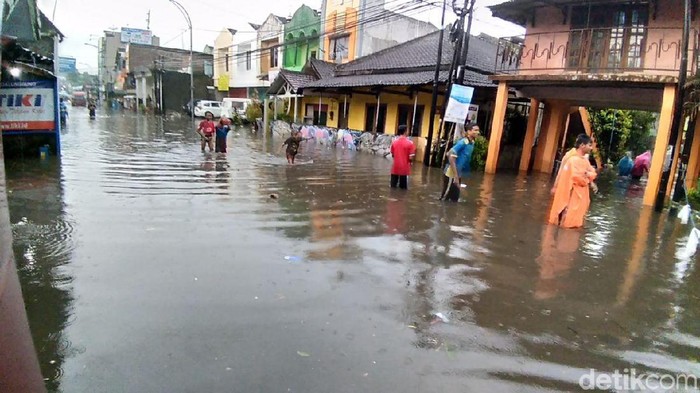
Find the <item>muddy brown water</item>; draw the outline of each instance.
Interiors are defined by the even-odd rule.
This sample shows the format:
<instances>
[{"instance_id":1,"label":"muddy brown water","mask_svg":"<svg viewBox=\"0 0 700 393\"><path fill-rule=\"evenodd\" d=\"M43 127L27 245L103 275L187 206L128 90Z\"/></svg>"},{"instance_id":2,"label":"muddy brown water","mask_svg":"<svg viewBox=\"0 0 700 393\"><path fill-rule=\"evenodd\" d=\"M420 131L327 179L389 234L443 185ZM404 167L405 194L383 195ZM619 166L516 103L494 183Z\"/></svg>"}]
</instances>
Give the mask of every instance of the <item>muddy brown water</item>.
<instances>
[{"instance_id":1,"label":"muddy brown water","mask_svg":"<svg viewBox=\"0 0 700 393\"><path fill-rule=\"evenodd\" d=\"M548 176L507 174L470 176L462 203L439 203L440 171L415 166L408 192L388 189L390 160L369 154L329 148L309 142L302 144L298 165L288 166L283 156L274 154L282 140L258 135L243 127L230 134L228 155L202 154L186 120L149 117L125 113L101 113L93 122L77 107L63 135L63 159L6 161L15 250L32 331L48 389L65 392L392 392L541 391L579 390L579 378L593 368L607 373L632 367L642 371L700 374L700 277L694 259L675 259L690 230L674 220L641 207L639 192L611 176L604 176L583 231L565 231L544 225L550 186ZM447 322L433 316L441 312Z\"/></svg>"}]
</instances>

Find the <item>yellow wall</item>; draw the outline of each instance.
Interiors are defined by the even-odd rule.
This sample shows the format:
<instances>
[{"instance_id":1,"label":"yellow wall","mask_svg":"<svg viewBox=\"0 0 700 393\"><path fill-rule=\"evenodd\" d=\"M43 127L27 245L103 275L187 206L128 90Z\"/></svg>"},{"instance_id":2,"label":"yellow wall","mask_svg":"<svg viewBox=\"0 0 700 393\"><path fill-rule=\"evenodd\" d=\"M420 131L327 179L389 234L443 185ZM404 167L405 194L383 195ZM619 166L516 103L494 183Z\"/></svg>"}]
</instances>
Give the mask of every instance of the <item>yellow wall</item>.
<instances>
[{"instance_id":1,"label":"yellow wall","mask_svg":"<svg viewBox=\"0 0 700 393\"><path fill-rule=\"evenodd\" d=\"M336 128L338 127L339 103L336 98L321 97L321 105L328 105L327 127ZM305 113L306 105L314 105L316 108L319 104L319 97L305 96L299 102L299 106L298 110L297 117L299 123L303 123ZM333 117L331 120L330 113L333 112ZM341 101L340 105L342 105Z\"/></svg>"},{"instance_id":2,"label":"yellow wall","mask_svg":"<svg viewBox=\"0 0 700 393\"><path fill-rule=\"evenodd\" d=\"M324 49L324 61L331 61L330 56L331 52L330 43L331 39L336 35L349 34L349 39L348 58L343 60L344 63L355 59L355 51L358 32L358 10L361 4L361 0L346 0L342 1L336 0L328 0L326 3L326 13L325 30L327 33L324 39L323 45ZM341 21L345 19L344 25Z\"/></svg>"},{"instance_id":3,"label":"yellow wall","mask_svg":"<svg viewBox=\"0 0 700 393\"><path fill-rule=\"evenodd\" d=\"M366 108L366 104L377 104L376 98L370 95L360 94L355 94L348 98L348 129L363 131L365 126ZM402 104L409 105L413 105L414 100L407 96L391 94L381 94L380 99L380 104L387 104L387 112L385 130L385 134L395 134L398 127L398 106ZM418 105L424 107L423 113L421 135L422 137L426 137L428 133L430 112L431 94L421 92L418 96ZM322 104L329 105L329 113L331 110L334 114L332 121L328 116L327 127L338 127L338 117L340 113L340 107L344 104L342 95L339 99L322 97ZM299 122L303 120L304 109L307 103L309 104L318 105L318 97L306 96L301 102L298 115ZM437 135L437 131L439 126L439 114L436 114L435 127L434 135ZM438 101L438 106L443 101L441 96Z\"/></svg>"}]
</instances>

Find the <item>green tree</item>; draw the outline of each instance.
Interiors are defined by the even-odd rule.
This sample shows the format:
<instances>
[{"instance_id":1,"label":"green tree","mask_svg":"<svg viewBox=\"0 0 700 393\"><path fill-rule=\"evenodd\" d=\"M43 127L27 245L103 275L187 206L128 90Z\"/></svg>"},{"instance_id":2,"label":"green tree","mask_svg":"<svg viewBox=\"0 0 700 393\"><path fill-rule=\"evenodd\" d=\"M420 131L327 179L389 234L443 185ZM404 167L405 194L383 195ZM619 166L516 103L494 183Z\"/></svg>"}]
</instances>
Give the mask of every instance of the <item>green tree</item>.
<instances>
[{"instance_id":1,"label":"green tree","mask_svg":"<svg viewBox=\"0 0 700 393\"><path fill-rule=\"evenodd\" d=\"M650 148L652 141L650 134L656 119L655 114L649 112L612 109L589 109L591 123L601 157L605 161L617 162L628 151L633 151L634 154L638 154Z\"/></svg>"}]
</instances>

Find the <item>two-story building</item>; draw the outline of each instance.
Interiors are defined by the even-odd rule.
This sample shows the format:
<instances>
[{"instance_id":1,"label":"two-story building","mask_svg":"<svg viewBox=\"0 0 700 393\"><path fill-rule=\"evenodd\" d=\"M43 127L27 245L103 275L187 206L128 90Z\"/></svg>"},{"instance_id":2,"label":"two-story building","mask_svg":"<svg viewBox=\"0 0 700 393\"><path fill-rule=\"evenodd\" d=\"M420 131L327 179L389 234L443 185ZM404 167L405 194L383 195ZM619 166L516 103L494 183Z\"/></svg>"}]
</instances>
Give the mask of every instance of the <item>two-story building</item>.
<instances>
[{"instance_id":1,"label":"two-story building","mask_svg":"<svg viewBox=\"0 0 700 393\"><path fill-rule=\"evenodd\" d=\"M296 10L292 17L284 26L284 51L283 68L289 70L300 72L309 59L314 58L319 58L320 46L321 18L321 14L305 5L303 5Z\"/></svg>"},{"instance_id":2,"label":"two-story building","mask_svg":"<svg viewBox=\"0 0 700 393\"><path fill-rule=\"evenodd\" d=\"M501 39L497 58L504 60L492 79L499 84L491 133L486 171L494 174L497 166L509 89L515 89L531 100L531 111L520 164L520 170L527 170L532 157L534 171L553 172L557 151L561 147L572 108L591 107L646 110L660 113L653 160L643 201L644 205L652 205L659 190L665 152L670 139L681 58L681 44L683 20L682 2L667 0L634 1L626 0L586 1L574 0L513 0L490 7L494 16L516 23L526 28L526 35ZM697 42L698 22L694 17L691 37L690 70L697 70ZM537 118L543 103L541 130L537 136ZM691 164L696 174L698 162L696 158Z\"/></svg>"},{"instance_id":3,"label":"two-story building","mask_svg":"<svg viewBox=\"0 0 700 393\"><path fill-rule=\"evenodd\" d=\"M393 7L386 8L385 0L324 0L322 16L323 20L323 60L340 64L359 58L433 32L438 29L431 24L424 22L397 12L399 9L393 1Z\"/></svg>"}]
</instances>

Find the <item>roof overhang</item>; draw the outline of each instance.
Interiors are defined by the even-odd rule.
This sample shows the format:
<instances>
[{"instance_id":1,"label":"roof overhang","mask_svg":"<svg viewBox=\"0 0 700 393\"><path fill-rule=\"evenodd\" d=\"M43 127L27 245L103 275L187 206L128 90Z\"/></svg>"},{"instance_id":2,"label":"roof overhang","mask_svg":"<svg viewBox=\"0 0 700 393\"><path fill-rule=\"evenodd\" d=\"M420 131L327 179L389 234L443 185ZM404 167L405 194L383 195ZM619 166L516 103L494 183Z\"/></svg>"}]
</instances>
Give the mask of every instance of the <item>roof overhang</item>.
<instances>
[{"instance_id":1,"label":"roof overhang","mask_svg":"<svg viewBox=\"0 0 700 393\"><path fill-rule=\"evenodd\" d=\"M568 13L568 7L575 5L616 4L633 3L637 4L642 3L649 3L656 4L657 0L512 0L488 7L491 11L494 17L506 20L519 25L525 27L529 18L532 16L535 9L545 7L551 7L560 8L566 13Z\"/></svg>"}]
</instances>

